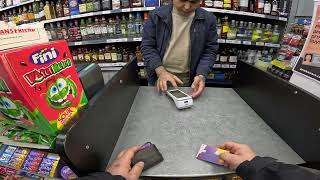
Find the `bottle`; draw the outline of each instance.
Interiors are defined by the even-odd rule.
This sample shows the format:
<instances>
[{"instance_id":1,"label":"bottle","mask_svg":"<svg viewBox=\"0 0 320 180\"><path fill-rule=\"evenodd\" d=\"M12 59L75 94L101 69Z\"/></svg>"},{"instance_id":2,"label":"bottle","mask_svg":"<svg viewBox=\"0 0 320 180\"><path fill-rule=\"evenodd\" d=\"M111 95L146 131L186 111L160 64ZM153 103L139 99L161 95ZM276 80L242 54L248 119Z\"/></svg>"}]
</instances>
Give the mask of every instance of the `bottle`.
<instances>
[{"instance_id":1,"label":"bottle","mask_svg":"<svg viewBox=\"0 0 320 180\"><path fill-rule=\"evenodd\" d=\"M258 60L259 62L262 58L262 54L260 50L255 54L254 62L255 64Z\"/></svg>"},{"instance_id":2,"label":"bottle","mask_svg":"<svg viewBox=\"0 0 320 180\"><path fill-rule=\"evenodd\" d=\"M135 1L130 1L130 7L142 7L143 5L143 1L141 0L133 0Z\"/></svg>"},{"instance_id":3,"label":"bottle","mask_svg":"<svg viewBox=\"0 0 320 180\"><path fill-rule=\"evenodd\" d=\"M122 62L123 60L122 52L122 48L120 46L117 51L117 60L118 62Z\"/></svg>"},{"instance_id":4,"label":"bottle","mask_svg":"<svg viewBox=\"0 0 320 180\"><path fill-rule=\"evenodd\" d=\"M69 40L68 36L69 38L68 33L68 29L66 21L64 21L63 20L62 25L61 31L63 35L63 39L67 41Z\"/></svg>"},{"instance_id":5,"label":"bottle","mask_svg":"<svg viewBox=\"0 0 320 180\"><path fill-rule=\"evenodd\" d=\"M272 5L271 4L269 0L265 0L264 10L264 14L265 14L269 15L271 12Z\"/></svg>"},{"instance_id":6,"label":"bottle","mask_svg":"<svg viewBox=\"0 0 320 180\"><path fill-rule=\"evenodd\" d=\"M43 2L41 1L40 0L39 7L39 21L45 20L46 19L45 14L44 8L45 6Z\"/></svg>"},{"instance_id":7,"label":"bottle","mask_svg":"<svg viewBox=\"0 0 320 180\"><path fill-rule=\"evenodd\" d=\"M61 23L59 22L57 22L57 26L56 31L58 41L59 40L63 40L64 38L62 31Z\"/></svg>"},{"instance_id":8,"label":"bottle","mask_svg":"<svg viewBox=\"0 0 320 180\"><path fill-rule=\"evenodd\" d=\"M224 9L232 9L231 0L224 0Z\"/></svg>"},{"instance_id":9,"label":"bottle","mask_svg":"<svg viewBox=\"0 0 320 180\"><path fill-rule=\"evenodd\" d=\"M288 4L287 0L283 0L283 4L280 12L280 16L283 17L288 17L288 12L287 8Z\"/></svg>"},{"instance_id":10,"label":"bottle","mask_svg":"<svg viewBox=\"0 0 320 180\"><path fill-rule=\"evenodd\" d=\"M272 33L271 42L274 43L278 43L280 38L280 33L278 29L278 25L276 25L275 24L274 29Z\"/></svg>"},{"instance_id":11,"label":"bottle","mask_svg":"<svg viewBox=\"0 0 320 180\"><path fill-rule=\"evenodd\" d=\"M82 36L81 35L79 23L77 19L75 19L74 22L73 34L75 41L81 41L82 40Z\"/></svg>"},{"instance_id":12,"label":"bottle","mask_svg":"<svg viewBox=\"0 0 320 180\"><path fill-rule=\"evenodd\" d=\"M148 20L149 16L148 12L144 12L144 22L146 22Z\"/></svg>"},{"instance_id":13,"label":"bottle","mask_svg":"<svg viewBox=\"0 0 320 180\"><path fill-rule=\"evenodd\" d=\"M49 41L52 41L51 31L50 26L49 24L45 24L45 28L47 35Z\"/></svg>"},{"instance_id":14,"label":"bottle","mask_svg":"<svg viewBox=\"0 0 320 180\"><path fill-rule=\"evenodd\" d=\"M265 6L264 0L256 0L255 9L256 7L255 11L256 13L263 14L264 12L264 4Z\"/></svg>"},{"instance_id":15,"label":"bottle","mask_svg":"<svg viewBox=\"0 0 320 180\"><path fill-rule=\"evenodd\" d=\"M242 40L244 40L246 36L245 32L245 28L244 23L243 21L240 21L240 25L238 27L238 32L236 36L237 36L237 39Z\"/></svg>"},{"instance_id":16,"label":"bottle","mask_svg":"<svg viewBox=\"0 0 320 180\"><path fill-rule=\"evenodd\" d=\"M228 50L229 49L225 48L221 51L220 56L220 63L223 64L227 64L228 62Z\"/></svg>"},{"instance_id":17,"label":"bottle","mask_svg":"<svg viewBox=\"0 0 320 180\"><path fill-rule=\"evenodd\" d=\"M123 62L129 62L130 61L129 57L129 53L127 49L123 49L122 54Z\"/></svg>"},{"instance_id":18,"label":"bottle","mask_svg":"<svg viewBox=\"0 0 320 180\"><path fill-rule=\"evenodd\" d=\"M139 12L137 12L136 18L134 22L135 26L134 24L135 28L135 32L136 36L140 36L142 35L143 21L141 17Z\"/></svg>"},{"instance_id":19,"label":"bottle","mask_svg":"<svg viewBox=\"0 0 320 180\"><path fill-rule=\"evenodd\" d=\"M121 28L121 21L118 15L116 15L115 24L115 37L117 38L121 37L122 33Z\"/></svg>"},{"instance_id":20,"label":"bottle","mask_svg":"<svg viewBox=\"0 0 320 180\"><path fill-rule=\"evenodd\" d=\"M32 3L32 8L34 15L35 22L36 21L40 21L39 14L40 6L39 2L36 1Z\"/></svg>"},{"instance_id":21,"label":"bottle","mask_svg":"<svg viewBox=\"0 0 320 180\"><path fill-rule=\"evenodd\" d=\"M79 1L77 0L69 0L69 11L71 16L80 14L80 10L79 7L80 9L79 5Z\"/></svg>"},{"instance_id":22,"label":"bottle","mask_svg":"<svg viewBox=\"0 0 320 180\"><path fill-rule=\"evenodd\" d=\"M78 48L78 60L80 61L84 61L84 54L82 49L80 48Z\"/></svg>"},{"instance_id":23,"label":"bottle","mask_svg":"<svg viewBox=\"0 0 320 180\"><path fill-rule=\"evenodd\" d=\"M92 0L86 0L86 12L93 12L93 4Z\"/></svg>"},{"instance_id":24,"label":"bottle","mask_svg":"<svg viewBox=\"0 0 320 180\"><path fill-rule=\"evenodd\" d=\"M95 48L94 50L93 48L92 52L91 61L93 62L97 62L98 60L98 53Z\"/></svg>"},{"instance_id":25,"label":"bottle","mask_svg":"<svg viewBox=\"0 0 320 180\"><path fill-rule=\"evenodd\" d=\"M68 0L65 0L63 6L64 17L65 16L70 16L69 5L69 4Z\"/></svg>"},{"instance_id":26,"label":"bottle","mask_svg":"<svg viewBox=\"0 0 320 180\"><path fill-rule=\"evenodd\" d=\"M88 40L88 36L87 29L85 21L85 19L81 19L80 24L80 30L81 36L83 40Z\"/></svg>"},{"instance_id":27,"label":"bottle","mask_svg":"<svg viewBox=\"0 0 320 180\"><path fill-rule=\"evenodd\" d=\"M112 60L111 55L111 51L109 46L105 46L104 57L104 58L106 62L111 62Z\"/></svg>"},{"instance_id":28,"label":"bottle","mask_svg":"<svg viewBox=\"0 0 320 180\"><path fill-rule=\"evenodd\" d=\"M52 41L57 40L57 35L56 30L53 23L50 23L50 29L51 39L54 40Z\"/></svg>"},{"instance_id":29,"label":"bottle","mask_svg":"<svg viewBox=\"0 0 320 180\"><path fill-rule=\"evenodd\" d=\"M233 49L230 49L229 54L230 54L229 59L229 64L232 65L236 65L238 60L237 51L235 48L231 48Z\"/></svg>"},{"instance_id":30,"label":"bottle","mask_svg":"<svg viewBox=\"0 0 320 180\"><path fill-rule=\"evenodd\" d=\"M52 19L56 18L57 17L56 14L56 9L55 2L53 1L51 1L50 6L51 10L50 10L52 13Z\"/></svg>"},{"instance_id":31,"label":"bottle","mask_svg":"<svg viewBox=\"0 0 320 180\"><path fill-rule=\"evenodd\" d=\"M132 13L129 13L129 19L127 23L128 35L130 37L134 37L135 33L135 26L133 18L134 20L134 18Z\"/></svg>"},{"instance_id":32,"label":"bottle","mask_svg":"<svg viewBox=\"0 0 320 180\"><path fill-rule=\"evenodd\" d=\"M99 50L98 57L98 61L102 62L105 61L103 49L100 48Z\"/></svg>"},{"instance_id":33,"label":"bottle","mask_svg":"<svg viewBox=\"0 0 320 180\"><path fill-rule=\"evenodd\" d=\"M102 36L104 38L108 38L109 36L108 35L108 31L107 26L106 19L103 15L100 22L101 37Z\"/></svg>"},{"instance_id":34,"label":"bottle","mask_svg":"<svg viewBox=\"0 0 320 180\"><path fill-rule=\"evenodd\" d=\"M224 7L224 3L223 0L216 0L213 2L213 6L214 8L218 8L222 9Z\"/></svg>"},{"instance_id":35,"label":"bottle","mask_svg":"<svg viewBox=\"0 0 320 180\"><path fill-rule=\"evenodd\" d=\"M73 31L74 25L72 21L69 21L68 24L68 37L69 41L73 42L74 40L75 42L74 33L74 29Z\"/></svg>"},{"instance_id":36,"label":"bottle","mask_svg":"<svg viewBox=\"0 0 320 180\"><path fill-rule=\"evenodd\" d=\"M112 9L111 4L111 0L102 0L102 9L105 10L111 10Z\"/></svg>"},{"instance_id":37,"label":"bottle","mask_svg":"<svg viewBox=\"0 0 320 180\"><path fill-rule=\"evenodd\" d=\"M125 15L122 15L122 18L120 26L121 30L121 36L123 37L127 37L128 34L127 23Z\"/></svg>"},{"instance_id":38,"label":"bottle","mask_svg":"<svg viewBox=\"0 0 320 180\"><path fill-rule=\"evenodd\" d=\"M245 31L246 40L247 40L251 41L252 39L253 27L252 29L253 25L251 21L250 23L249 21L248 26Z\"/></svg>"},{"instance_id":39,"label":"bottle","mask_svg":"<svg viewBox=\"0 0 320 180\"><path fill-rule=\"evenodd\" d=\"M232 0L232 9L236 11L239 11L239 7L240 5L239 4L239 0Z\"/></svg>"},{"instance_id":40,"label":"bottle","mask_svg":"<svg viewBox=\"0 0 320 180\"><path fill-rule=\"evenodd\" d=\"M221 38L222 26L221 22L221 18L218 18L217 23L216 29L217 31L218 38Z\"/></svg>"},{"instance_id":41,"label":"bottle","mask_svg":"<svg viewBox=\"0 0 320 180\"><path fill-rule=\"evenodd\" d=\"M61 0L58 0L55 7L56 11L56 16L59 17L64 17L64 12Z\"/></svg>"},{"instance_id":42,"label":"bottle","mask_svg":"<svg viewBox=\"0 0 320 180\"><path fill-rule=\"evenodd\" d=\"M256 54L254 50L248 50L248 56L247 61L249 64L253 64L255 60L255 54Z\"/></svg>"},{"instance_id":43,"label":"bottle","mask_svg":"<svg viewBox=\"0 0 320 180\"><path fill-rule=\"evenodd\" d=\"M52 13L53 15L52 9L50 5L49 1L46 1L46 3L44 7L44 12L46 21L47 20L49 20L53 18Z\"/></svg>"},{"instance_id":44,"label":"bottle","mask_svg":"<svg viewBox=\"0 0 320 180\"><path fill-rule=\"evenodd\" d=\"M240 11L245 11L245 12L249 11L249 0L240 0Z\"/></svg>"},{"instance_id":45,"label":"bottle","mask_svg":"<svg viewBox=\"0 0 320 180\"><path fill-rule=\"evenodd\" d=\"M86 62L90 62L92 57L92 54L90 49L88 48L86 48L84 55L84 59Z\"/></svg>"},{"instance_id":46,"label":"bottle","mask_svg":"<svg viewBox=\"0 0 320 180\"><path fill-rule=\"evenodd\" d=\"M80 13L86 13L87 11L86 0L81 0L79 4L79 9Z\"/></svg>"},{"instance_id":47,"label":"bottle","mask_svg":"<svg viewBox=\"0 0 320 180\"><path fill-rule=\"evenodd\" d=\"M113 62L117 62L118 61L117 56L118 58L117 53L117 51L115 46L112 46L112 48L110 52L111 54L111 61Z\"/></svg>"},{"instance_id":48,"label":"bottle","mask_svg":"<svg viewBox=\"0 0 320 180\"><path fill-rule=\"evenodd\" d=\"M93 0L93 11L101 11L101 5L100 0Z\"/></svg>"},{"instance_id":49,"label":"bottle","mask_svg":"<svg viewBox=\"0 0 320 180\"><path fill-rule=\"evenodd\" d=\"M255 11L255 1L257 0L249 0L249 11L252 13L256 12Z\"/></svg>"},{"instance_id":50,"label":"bottle","mask_svg":"<svg viewBox=\"0 0 320 180\"><path fill-rule=\"evenodd\" d=\"M87 27L88 39L91 39L89 40L95 39L94 25L93 24L92 19L90 16L87 21Z\"/></svg>"},{"instance_id":51,"label":"bottle","mask_svg":"<svg viewBox=\"0 0 320 180\"><path fill-rule=\"evenodd\" d=\"M141 51L139 46L136 47L135 55L138 62L142 62L143 60L143 55Z\"/></svg>"},{"instance_id":52,"label":"bottle","mask_svg":"<svg viewBox=\"0 0 320 180\"><path fill-rule=\"evenodd\" d=\"M112 18L110 17L108 20L107 29L108 33L108 37L110 38L114 38L116 34L115 33L115 24Z\"/></svg>"},{"instance_id":53,"label":"bottle","mask_svg":"<svg viewBox=\"0 0 320 180\"><path fill-rule=\"evenodd\" d=\"M121 7L120 0L112 0L112 9L114 10L122 8Z\"/></svg>"},{"instance_id":54,"label":"bottle","mask_svg":"<svg viewBox=\"0 0 320 180\"><path fill-rule=\"evenodd\" d=\"M29 21L28 15L28 11L27 6L23 6L22 17L23 19L23 23L28 23Z\"/></svg>"},{"instance_id":55,"label":"bottle","mask_svg":"<svg viewBox=\"0 0 320 180\"><path fill-rule=\"evenodd\" d=\"M232 20L231 25L228 31L227 35L227 39L232 40L236 39L237 31L236 24L235 20Z\"/></svg>"},{"instance_id":56,"label":"bottle","mask_svg":"<svg viewBox=\"0 0 320 180\"><path fill-rule=\"evenodd\" d=\"M262 31L261 27L261 23L258 23L256 28L254 29L252 37L252 41L255 42L260 42L261 41Z\"/></svg>"},{"instance_id":57,"label":"bottle","mask_svg":"<svg viewBox=\"0 0 320 180\"><path fill-rule=\"evenodd\" d=\"M35 21L35 17L32 6L33 5L29 4L29 6L28 10L29 8L28 12L28 16L29 22L34 22Z\"/></svg>"},{"instance_id":58,"label":"bottle","mask_svg":"<svg viewBox=\"0 0 320 180\"><path fill-rule=\"evenodd\" d=\"M126 8L130 8L130 5L129 0L120 0L120 5L122 9Z\"/></svg>"},{"instance_id":59,"label":"bottle","mask_svg":"<svg viewBox=\"0 0 320 180\"><path fill-rule=\"evenodd\" d=\"M278 16L279 15L278 12L278 1L277 0L273 0L272 2L271 15L274 16Z\"/></svg>"},{"instance_id":60,"label":"bottle","mask_svg":"<svg viewBox=\"0 0 320 180\"><path fill-rule=\"evenodd\" d=\"M226 39L227 38L228 30L229 32L229 27L228 16L226 16L222 18L222 28L221 37L222 39Z\"/></svg>"},{"instance_id":61,"label":"bottle","mask_svg":"<svg viewBox=\"0 0 320 180\"><path fill-rule=\"evenodd\" d=\"M95 39L100 39L102 35L100 24L100 22L97 16L96 15L94 25L94 29Z\"/></svg>"},{"instance_id":62,"label":"bottle","mask_svg":"<svg viewBox=\"0 0 320 180\"><path fill-rule=\"evenodd\" d=\"M266 43L271 41L272 36L273 32L272 31L272 25L271 24L267 24L266 28L263 33L262 40L262 41Z\"/></svg>"},{"instance_id":63,"label":"bottle","mask_svg":"<svg viewBox=\"0 0 320 180\"><path fill-rule=\"evenodd\" d=\"M76 62L78 61L78 54L77 50L72 50L72 57L75 63Z\"/></svg>"}]
</instances>

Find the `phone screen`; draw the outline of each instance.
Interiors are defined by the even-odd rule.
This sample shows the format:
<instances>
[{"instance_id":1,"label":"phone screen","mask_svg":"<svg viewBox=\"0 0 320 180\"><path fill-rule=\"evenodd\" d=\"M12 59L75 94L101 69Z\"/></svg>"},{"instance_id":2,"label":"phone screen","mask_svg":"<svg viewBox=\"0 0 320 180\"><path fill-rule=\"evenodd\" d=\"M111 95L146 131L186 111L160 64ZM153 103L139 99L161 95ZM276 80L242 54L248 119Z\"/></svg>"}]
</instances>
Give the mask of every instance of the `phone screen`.
<instances>
[{"instance_id":1,"label":"phone screen","mask_svg":"<svg viewBox=\"0 0 320 180\"><path fill-rule=\"evenodd\" d=\"M177 90L170 91L171 94L177 98L182 98L187 97L185 94L178 90Z\"/></svg>"}]
</instances>

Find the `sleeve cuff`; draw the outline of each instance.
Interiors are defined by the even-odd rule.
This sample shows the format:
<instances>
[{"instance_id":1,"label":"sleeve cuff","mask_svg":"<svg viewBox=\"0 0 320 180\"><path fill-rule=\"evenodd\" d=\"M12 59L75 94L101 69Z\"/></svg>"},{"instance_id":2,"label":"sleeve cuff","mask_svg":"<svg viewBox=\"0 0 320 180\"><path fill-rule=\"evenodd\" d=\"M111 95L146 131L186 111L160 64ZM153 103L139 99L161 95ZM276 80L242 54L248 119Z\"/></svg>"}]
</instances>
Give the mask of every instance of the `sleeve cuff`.
<instances>
[{"instance_id":1,"label":"sleeve cuff","mask_svg":"<svg viewBox=\"0 0 320 180\"><path fill-rule=\"evenodd\" d=\"M267 157L262 157L256 156L255 158L250 161L246 161L239 165L240 166L236 169L236 173L241 177L244 179L250 179L255 176L256 173L265 167L269 164L277 160Z\"/></svg>"}]
</instances>

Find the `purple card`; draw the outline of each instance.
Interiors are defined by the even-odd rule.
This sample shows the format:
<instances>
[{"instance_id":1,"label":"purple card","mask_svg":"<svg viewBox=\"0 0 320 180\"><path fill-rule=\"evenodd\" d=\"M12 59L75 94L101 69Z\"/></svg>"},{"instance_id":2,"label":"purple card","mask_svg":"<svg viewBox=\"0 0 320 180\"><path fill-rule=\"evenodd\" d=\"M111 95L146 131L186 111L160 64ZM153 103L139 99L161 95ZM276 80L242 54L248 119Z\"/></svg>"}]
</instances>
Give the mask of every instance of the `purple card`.
<instances>
[{"instance_id":1,"label":"purple card","mask_svg":"<svg viewBox=\"0 0 320 180\"><path fill-rule=\"evenodd\" d=\"M196 157L197 159L205 161L219 165L223 165L220 163L219 162L219 155L225 152L229 152L228 151L221 149L220 149L216 147L212 147L208 145L204 144L202 144L200 148Z\"/></svg>"},{"instance_id":2,"label":"purple card","mask_svg":"<svg viewBox=\"0 0 320 180\"><path fill-rule=\"evenodd\" d=\"M140 151L141 150L151 147L153 144L150 142L148 142L146 143L140 147Z\"/></svg>"}]
</instances>

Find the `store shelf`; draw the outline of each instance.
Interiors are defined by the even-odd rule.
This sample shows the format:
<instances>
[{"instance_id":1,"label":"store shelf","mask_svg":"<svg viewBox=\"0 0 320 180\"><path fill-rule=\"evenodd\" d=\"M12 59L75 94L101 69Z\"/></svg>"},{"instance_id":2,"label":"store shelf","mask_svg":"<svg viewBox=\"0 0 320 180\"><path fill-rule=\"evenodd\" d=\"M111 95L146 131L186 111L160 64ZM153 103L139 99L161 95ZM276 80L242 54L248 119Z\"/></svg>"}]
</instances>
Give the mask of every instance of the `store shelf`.
<instances>
[{"instance_id":1,"label":"store shelf","mask_svg":"<svg viewBox=\"0 0 320 180\"><path fill-rule=\"evenodd\" d=\"M124 62L120 62L116 63L99 63L97 64L101 67L99 68L112 67L122 67L126 65L128 63Z\"/></svg>"},{"instance_id":2,"label":"store shelf","mask_svg":"<svg viewBox=\"0 0 320 180\"><path fill-rule=\"evenodd\" d=\"M142 41L142 38L141 37L137 37L135 38L123 38L111 39L107 39L91 40L83 41L73 42L69 42L68 45L71 46L77 46L86 45L101 44L110 43L127 42L138 42Z\"/></svg>"},{"instance_id":3,"label":"store shelf","mask_svg":"<svg viewBox=\"0 0 320 180\"><path fill-rule=\"evenodd\" d=\"M27 1L17 4L16 5L7 7L0 9L0 12L3 11L7 10L21 6L34 2L34 0L31 0Z\"/></svg>"},{"instance_id":4,"label":"store shelf","mask_svg":"<svg viewBox=\"0 0 320 180\"><path fill-rule=\"evenodd\" d=\"M240 44L245 45L261 46L270 47L279 48L280 46L280 44L267 43L261 42L253 42L249 41L237 40L232 40L218 39L217 42L221 44L233 44L242 45Z\"/></svg>"},{"instance_id":5,"label":"store shelf","mask_svg":"<svg viewBox=\"0 0 320 180\"><path fill-rule=\"evenodd\" d=\"M214 63L213 68L226 69L236 69L237 66L232 64L215 64Z\"/></svg>"},{"instance_id":6,"label":"store shelf","mask_svg":"<svg viewBox=\"0 0 320 180\"><path fill-rule=\"evenodd\" d=\"M13 146L24 147L30 148L43 149L50 149L50 146L49 145L41 144L28 143L15 141L12 140L7 137L3 136L0 136L0 142L2 142L4 144Z\"/></svg>"},{"instance_id":7,"label":"store shelf","mask_svg":"<svg viewBox=\"0 0 320 180\"><path fill-rule=\"evenodd\" d=\"M206 84L217 85L232 85L233 83L233 81L231 80L221 80L207 79L206 82Z\"/></svg>"},{"instance_id":8,"label":"store shelf","mask_svg":"<svg viewBox=\"0 0 320 180\"><path fill-rule=\"evenodd\" d=\"M270 19L276 20L283 21L287 22L289 20L286 18L275 16L267 15L255 13L246 12L242 11L238 11L222 9L212 8L202 8L210 12L220 13L229 14L240 15L244 16L257 17L261 18Z\"/></svg>"},{"instance_id":9,"label":"store shelf","mask_svg":"<svg viewBox=\"0 0 320 180\"><path fill-rule=\"evenodd\" d=\"M129 8L123 9L109 10L94 12L87 13L76 15L64 17L48 20L43 21L44 23L48 23L61 21L65 20L81 18L94 16L101 15L113 14L127 12L135 12L146 11L150 11L155 9L155 7L138 7L134 8Z\"/></svg>"}]
</instances>

